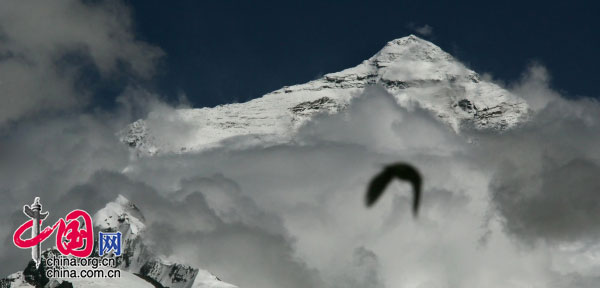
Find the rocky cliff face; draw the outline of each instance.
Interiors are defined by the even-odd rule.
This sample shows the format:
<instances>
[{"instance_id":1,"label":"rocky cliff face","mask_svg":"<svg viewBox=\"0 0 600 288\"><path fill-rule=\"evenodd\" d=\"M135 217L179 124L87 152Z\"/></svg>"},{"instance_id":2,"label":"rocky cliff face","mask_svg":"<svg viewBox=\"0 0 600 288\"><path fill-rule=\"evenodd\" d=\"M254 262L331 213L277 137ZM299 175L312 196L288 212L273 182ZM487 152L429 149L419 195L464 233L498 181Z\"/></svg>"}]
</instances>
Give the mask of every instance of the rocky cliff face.
<instances>
[{"instance_id":1,"label":"rocky cliff face","mask_svg":"<svg viewBox=\"0 0 600 288\"><path fill-rule=\"evenodd\" d=\"M100 278L90 279L57 279L47 278L45 274L46 267L44 262L36 269L34 262L30 261L24 271L12 274L5 278L0 280L0 288L31 287L44 287L48 288L63 287L120 287L139 288L143 287L200 288L235 288L236 286L223 282L207 271L187 265L169 262L154 253L143 241L143 236L146 229L145 220L141 211L127 199L121 195L114 201L109 203L95 214L93 218L95 233L99 231L108 232L122 232L122 254L119 258L112 255L105 255L105 257L115 257L118 269L122 271L121 278L105 279ZM44 251L43 259L61 255L55 248ZM98 255L98 246L96 242L94 256Z\"/></svg>"},{"instance_id":2,"label":"rocky cliff face","mask_svg":"<svg viewBox=\"0 0 600 288\"><path fill-rule=\"evenodd\" d=\"M132 124L120 134L121 140L143 155L153 155L159 153L182 153L201 150L233 142L285 142L293 139L296 130L315 115L321 113L337 113L345 108L353 98L360 96L364 88L370 85L382 85L403 107L419 106L429 111L458 133L466 126L475 128L500 130L509 129L527 119L529 110L524 100L495 84L487 81L432 43L412 35L391 41L377 54L353 68L325 75L321 78L304 84L285 87L248 102L224 105L212 108L190 109L179 109L167 119L162 116L150 114L147 119L141 119Z\"/></svg>"},{"instance_id":3,"label":"rocky cliff face","mask_svg":"<svg viewBox=\"0 0 600 288\"><path fill-rule=\"evenodd\" d=\"M156 255L152 250L147 247L143 241L143 236L146 229L144 216L140 210L132 203L120 194L115 201L109 203L94 215L94 222L97 226L97 230L105 232L121 232L123 241L123 252L121 257L117 257L118 263L118 268L132 273L145 279L149 279L158 283L164 287L177 288L204 287L207 286L198 286L195 282L202 282L208 279L197 278L200 269L186 265L170 262ZM216 278L206 271L202 271L201 275L206 278ZM222 286L212 286L217 287L227 288L236 286L221 282Z\"/></svg>"}]
</instances>

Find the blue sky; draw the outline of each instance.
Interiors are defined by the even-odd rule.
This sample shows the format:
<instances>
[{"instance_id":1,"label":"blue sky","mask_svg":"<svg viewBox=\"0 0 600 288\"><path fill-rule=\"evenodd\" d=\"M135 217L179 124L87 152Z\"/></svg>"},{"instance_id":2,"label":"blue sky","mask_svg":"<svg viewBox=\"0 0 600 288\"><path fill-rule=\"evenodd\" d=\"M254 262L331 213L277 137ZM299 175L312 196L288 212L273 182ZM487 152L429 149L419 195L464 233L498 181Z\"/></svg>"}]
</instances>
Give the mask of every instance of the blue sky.
<instances>
[{"instance_id":1,"label":"blue sky","mask_svg":"<svg viewBox=\"0 0 600 288\"><path fill-rule=\"evenodd\" d=\"M313 79L323 74L354 66L378 51L387 41L413 33L419 35L414 29L427 25L432 28L429 35L420 35L458 58L479 73L489 73L497 80L507 82L516 81L532 62L537 62L547 67L552 77L552 86L568 97L586 96L599 97L600 89L595 82L599 78L600 24L595 18L596 5L559 1L540 1L527 3L500 1L296 1L185 1L129 0L133 12L136 37L164 49L165 54L156 77L145 83L169 99L176 99L178 94L185 93L194 107L211 106L225 103L246 101L287 85L299 84ZM98 102L108 104L126 81L112 81L101 86Z\"/></svg>"}]
</instances>

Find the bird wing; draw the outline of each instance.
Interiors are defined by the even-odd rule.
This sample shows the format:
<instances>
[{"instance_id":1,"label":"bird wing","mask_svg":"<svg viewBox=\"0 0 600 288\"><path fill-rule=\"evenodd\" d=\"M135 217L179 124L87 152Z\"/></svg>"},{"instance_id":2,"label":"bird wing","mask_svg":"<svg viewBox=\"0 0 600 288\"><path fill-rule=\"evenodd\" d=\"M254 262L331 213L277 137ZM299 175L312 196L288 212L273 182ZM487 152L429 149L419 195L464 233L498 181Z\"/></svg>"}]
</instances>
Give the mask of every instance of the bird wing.
<instances>
[{"instance_id":1,"label":"bird wing","mask_svg":"<svg viewBox=\"0 0 600 288\"><path fill-rule=\"evenodd\" d=\"M388 184L391 182L393 175L389 169L385 169L374 177L371 181L368 187L366 197L366 204L369 208L371 206L378 200L385 190Z\"/></svg>"},{"instance_id":2,"label":"bird wing","mask_svg":"<svg viewBox=\"0 0 600 288\"><path fill-rule=\"evenodd\" d=\"M421 194L422 178L420 174L417 169L410 165L401 163L402 164L397 164L390 167L393 171L394 176L400 179L408 182L412 184L414 194L413 203L413 214L417 214L421 199Z\"/></svg>"},{"instance_id":3,"label":"bird wing","mask_svg":"<svg viewBox=\"0 0 600 288\"><path fill-rule=\"evenodd\" d=\"M421 196L422 177L416 168L408 164L402 163L397 163L387 167L372 179L367 189L366 200L366 204L369 208L378 200L385 190L387 186L395 177L408 182L412 184L414 194L413 207L413 212L416 216L420 204Z\"/></svg>"}]
</instances>

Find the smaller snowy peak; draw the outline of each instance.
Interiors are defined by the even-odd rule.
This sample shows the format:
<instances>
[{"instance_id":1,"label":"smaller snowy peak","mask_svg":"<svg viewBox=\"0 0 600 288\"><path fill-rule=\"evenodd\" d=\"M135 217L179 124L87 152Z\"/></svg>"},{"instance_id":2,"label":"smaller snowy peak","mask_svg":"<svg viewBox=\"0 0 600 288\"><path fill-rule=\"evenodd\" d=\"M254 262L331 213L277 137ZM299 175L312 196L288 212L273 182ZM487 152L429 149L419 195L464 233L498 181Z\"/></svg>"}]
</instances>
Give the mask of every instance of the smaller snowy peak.
<instances>
[{"instance_id":1,"label":"smaller snowy peak","mask_svg":"<svg viewBox=\"0 0 600 288\"><path fill-rule=\"evenodd\" d=\"M117 258L118 267L122 270L136 275L151 282L160 284L163 287L182 288L199 287L197 288L221 287L226 288L235 286L221 281L211 282L215 277L207 271L183 264L173 263L154 253L150 247L144 242L144 234L147 228L146 227L145 219L140 209L123 195L119 195L114 201L108 203L94 215L94 224L101 231L108 231L113 232L118 231L122 233L122 243L123 247L122 256ZM207 281L207 285L194 284L196 283L205 283L202 281Z\"/></svg>"},{"instance_id":2,"label":"smaller snowy peak","mask_svg":"<svg viewBox=\"0 0 600 288\"><path fill-rule=\"evenodd\" d=\"M113 201L108 203L94 215L93 220L95 227L95 231L112 232L118 231L122 233L122 250L121 256L115 256L112 252L101 257L116 257L116 268L122 271L120 279L86 279L82 278L72 279L57 279L45 277L45 261L37 268L32 260L23 271L12 274L0 280L0 288L29 287L43 287L47 288L60 287L128 287L132 288L153 287L188 288L235 288L235 286L222 281L207 271L190 266L169 261L153 252L151 248L144 243L144 235L147 229L144 216L138 207L121 194ZM49 248L41 254L43 258L59 257L61 255L56 248ZM94 245L95 249L94 255L99 255L97 241Z\"/></svg>"},{"instance_id":3,"label":"smaller snowy peak","mask_svg":"<svg viewBox=\"0 0 600 288\"><path fill-rule=\"evenodd\" d=\"M144 217L139 209L125 197L119 194L115 201L107 203L105 207L101 209L94 215L93 220L94 224L102 231L119 231L126 234L137 235L145 229Z\"/></svg>"}]
</instances>

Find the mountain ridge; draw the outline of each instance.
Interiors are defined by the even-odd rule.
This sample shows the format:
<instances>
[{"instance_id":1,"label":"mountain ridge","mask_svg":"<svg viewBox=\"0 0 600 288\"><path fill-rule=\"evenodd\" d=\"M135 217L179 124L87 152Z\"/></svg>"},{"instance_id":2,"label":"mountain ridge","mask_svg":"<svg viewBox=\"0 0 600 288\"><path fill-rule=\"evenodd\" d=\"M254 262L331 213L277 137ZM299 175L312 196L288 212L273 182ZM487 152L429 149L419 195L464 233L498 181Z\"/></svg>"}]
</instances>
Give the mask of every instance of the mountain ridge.
<instances>
[{"instance_id":1,"label":"mountain ridge","mask_svg":"<svg viewBox=\"0 0 600 288\"><path fill-rule=\"evenodd\" d=\"M367 86L380 85L395 98L399 105L409 108L416 105L430 112L458 133L466 126L478 129L504 130L509 129L527 120L530 110L526 101L495 84L487 81L432 43L411 35L388 42L378 53L354 67L337 72L329 73L318 79L302 84L287 86L247 102L221 105L213 108L199 108L177 109L174 114L167 117L152 112L144 119L139 119L118 134L121 141L143 156L167 153L182 153L198 151L221 146L229 139L227 145L235 146L235 142L254 143L285 143L293 139L296 131L315 115L323 113L334 114L344 110L353 98L359 97Z\"/></svg>"},{"instance_id":2,"label":"mountain ridge","mask_svg":"<svg viewBox=\"0 0 600 288\"><path fill-rule=\"evenodd\" d=\"M96 212L93 217L94 231L111 232L122 232L122 256L106 255L102 257L116 257L117 269L121 270L121 278L78 278L74 279L50 278L45 277L45 262L36 269L33 261L30 261L24 271L19 271L0 280L0 288L31 287L45 287L49 288L62 287L126 287L133 288L156 287L187 288L234 288L238 287L222 281L208 271L183 264L174 263L155 254L143 241L143 236L146 229L145 220L141 210L121 194L115 200L107 203L105 207ZM43 252L44 258L62 255L55 248L50 248ZM95 248L93 256L98 256L98 245L94 242Z\"/></svg>"}]
</instances>

